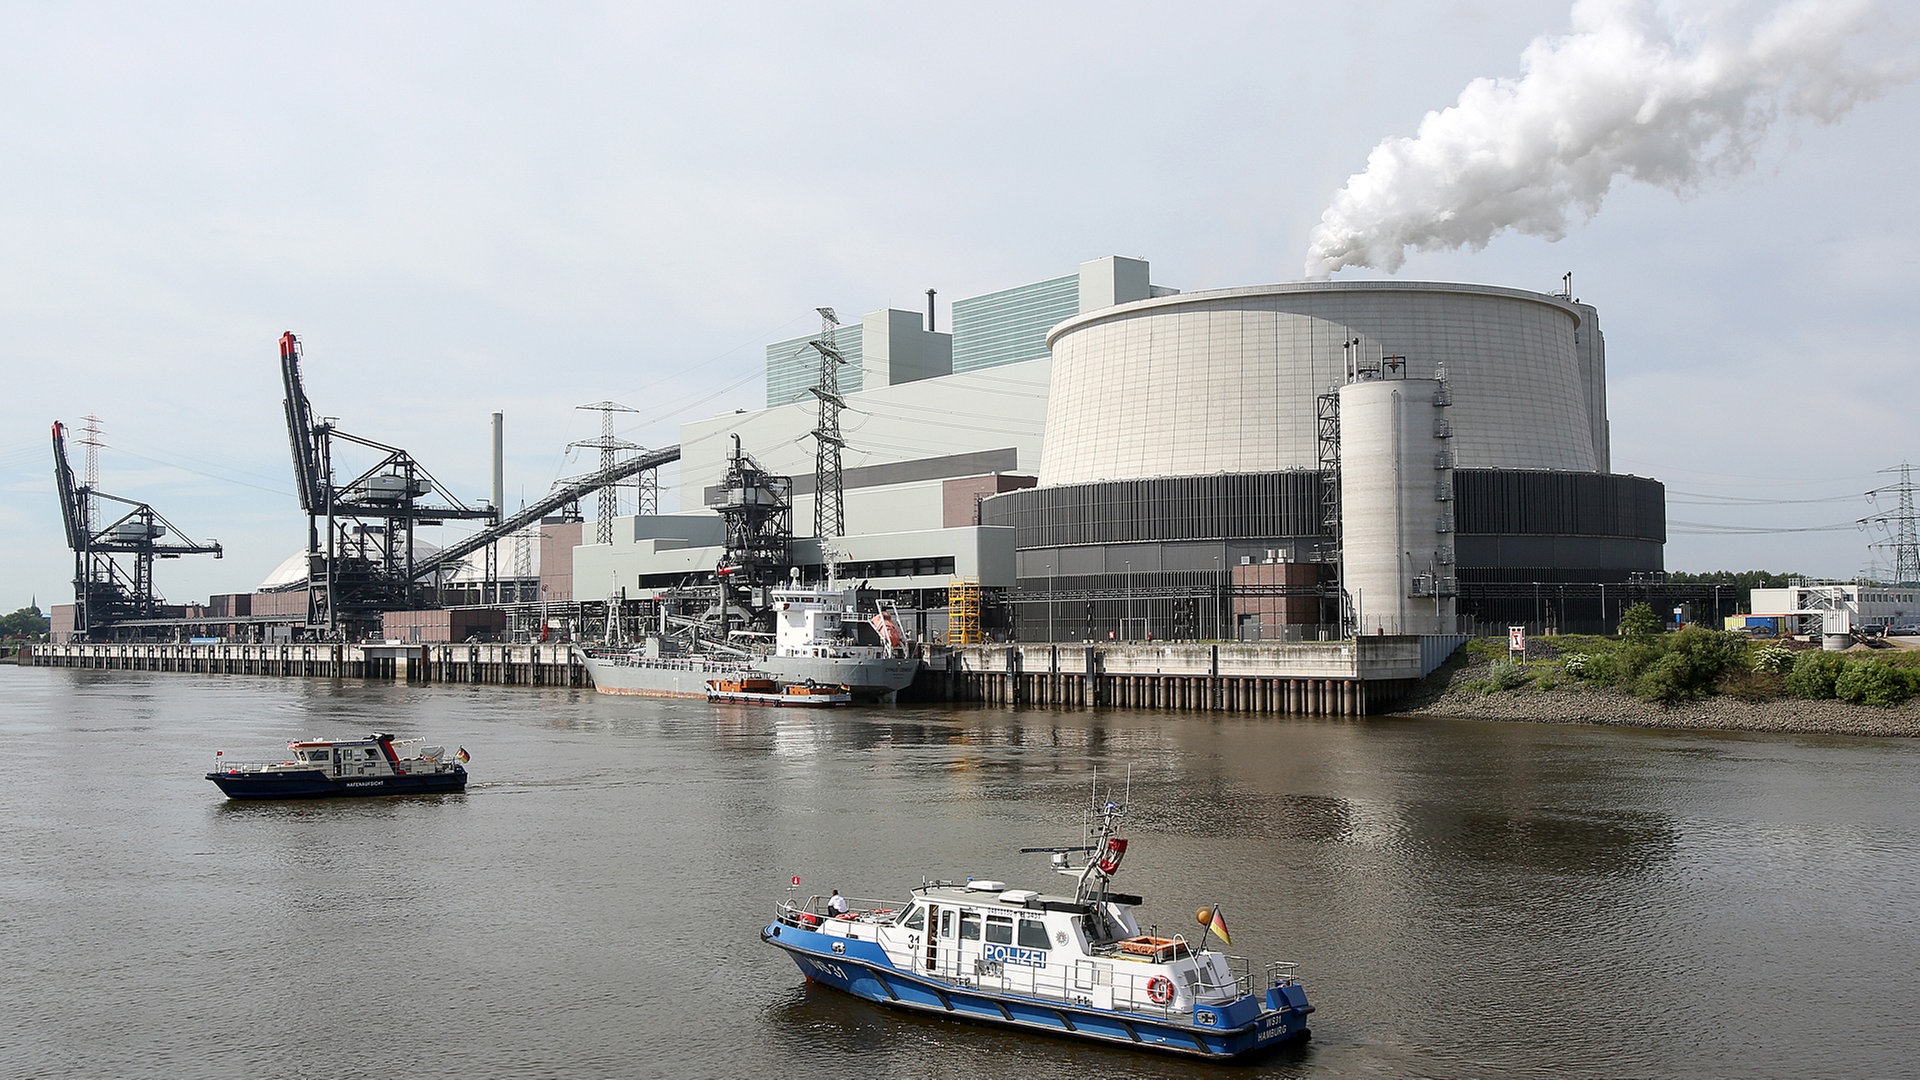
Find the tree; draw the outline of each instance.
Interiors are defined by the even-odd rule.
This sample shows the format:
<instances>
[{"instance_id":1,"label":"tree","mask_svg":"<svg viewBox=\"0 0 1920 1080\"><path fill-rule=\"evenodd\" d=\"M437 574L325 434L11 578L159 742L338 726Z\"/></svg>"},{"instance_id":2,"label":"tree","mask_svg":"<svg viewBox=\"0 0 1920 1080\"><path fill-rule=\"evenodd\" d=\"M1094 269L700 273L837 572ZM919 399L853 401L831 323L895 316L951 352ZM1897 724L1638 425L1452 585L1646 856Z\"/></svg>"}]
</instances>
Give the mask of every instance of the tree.
<instances>
[{"instance_id":1,"label":"tree","mask_svg":"<svg viewBox=\"0 0 1920 1080\"><path fill-rule=\"evenodd\" d=\"M1633 604L1622 613L1619 624L1619 632L1622 636L1632 638L1650 637L1660 632L1663 627L1662 621L1649 604L1643 601Z\"/></svg>"},{"instance_id":2,"label":"tree","mask_svg":"<svg viewBox=\"0 0 1920 1080\"><path fill-rule=\"evenodd\" d=\"M35 605L20 609L10 614L0 618L0 637L19 638L37 638L47 633L49 626L49 619Z\"/></svg>"}]
</instances>

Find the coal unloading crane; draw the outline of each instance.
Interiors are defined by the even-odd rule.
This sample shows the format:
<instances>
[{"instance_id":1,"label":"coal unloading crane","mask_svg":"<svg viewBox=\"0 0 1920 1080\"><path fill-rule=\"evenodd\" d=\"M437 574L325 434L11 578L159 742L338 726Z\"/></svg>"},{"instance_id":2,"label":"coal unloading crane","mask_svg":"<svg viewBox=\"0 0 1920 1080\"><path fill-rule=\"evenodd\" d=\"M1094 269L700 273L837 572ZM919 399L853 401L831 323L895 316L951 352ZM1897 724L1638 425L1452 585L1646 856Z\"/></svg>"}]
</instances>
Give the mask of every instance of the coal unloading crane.
<instances>
[{"instance_id":1,"label":"coal unloading crane","mask_svg":"<svg viewBox=\"0 0 1920 1080\"><path fill-rule=\"evenodd\" d=\"M284 400L299 498L309 520L307 591L309 625L332 636L360 636L377 632L383 612L421 606L427 599L420 588L414 541L415 528L457 519L499 522L498 508L470 508L451 494L405 450L343 432L327 420L315 423L300 373L301 345L289 331L280 338L281 367L286 395ZM343 483L334 482L334 451L345 443L379 454L375 463Z\"/></svg>"},{"instance_id":2,"label":"coal unloading crane","mask_svg":"<svg viewBox=\"0 0 1920 1080\"><path fill-rule=\"evenodd\" d=\"M219 542L165 541L166 536L183 534L148 504L101 492L86 484L76 484L66 451L64 425L56 420L51 427L56 479L69 546L75 554L75 602L74 633L85 639L118 623L161 617L161 602L153 587L153 561L195 554L223 555ZM125 509L119 516L107 521L106 503Z\"/></svg>"}]
</instances>

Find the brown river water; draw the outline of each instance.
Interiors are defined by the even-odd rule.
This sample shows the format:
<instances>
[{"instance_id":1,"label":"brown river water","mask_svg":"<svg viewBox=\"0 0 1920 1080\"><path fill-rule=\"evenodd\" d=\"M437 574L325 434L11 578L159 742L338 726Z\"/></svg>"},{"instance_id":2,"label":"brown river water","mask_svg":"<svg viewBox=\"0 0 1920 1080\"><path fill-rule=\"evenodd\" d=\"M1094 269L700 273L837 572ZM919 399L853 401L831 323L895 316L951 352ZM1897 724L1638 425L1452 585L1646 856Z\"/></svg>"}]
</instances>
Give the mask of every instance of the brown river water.
<instances>
[{"instance_id":1,"label":"brown river water","mask_svg":"<svg viewBox=\"0 0 1920 1080\"><path fill-rule=\"evenodd\" d=\"M1175 1077L1891 1077L1920 1075L1920 743L1910 740L1664 731L1386 717L1354 720L928 706L808 712L529 690L0 667L0 1077ZM1296 961L1317 1011L1309 1044L1232 1068L899 1014L804 983L792 962L757 938L796 874L810 892L899 899L923 879L977 876L1052 888L1044 863L1018 847L1075 842L1094 777L1127 798L1131 848L1118 887L1147 896L1142 921L1191 934L1195 907L1218 906L1240 955ZM228 803L204 776L215 760L280 760L287 739L377 731L423 736L472 754L470 790L459 796L258 804Z\"/></svg>"}]
</instances>

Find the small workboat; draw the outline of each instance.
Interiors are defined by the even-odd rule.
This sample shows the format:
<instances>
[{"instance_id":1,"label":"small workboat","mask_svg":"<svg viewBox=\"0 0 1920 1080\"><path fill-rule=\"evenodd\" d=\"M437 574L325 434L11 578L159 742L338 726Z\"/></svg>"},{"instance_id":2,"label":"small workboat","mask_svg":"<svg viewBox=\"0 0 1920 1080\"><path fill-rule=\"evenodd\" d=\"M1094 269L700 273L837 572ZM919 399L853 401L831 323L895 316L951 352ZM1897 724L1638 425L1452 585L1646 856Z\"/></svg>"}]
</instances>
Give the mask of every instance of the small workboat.
<instances>
[{"instance_id":1,"label":"small workboat","mask_svg":"<svg viewBox=\"0 0 1920 1080\"><path fill-rule=\"evenodd\" d=\"M853 700L850 688L844 685L822 685L811 680L784 684L758 673L747 673L734 677L710 679L706 684L708 701L782 706L823 707L847 705Z\"/></svg>"},{"instance_id":2,"label":"small workboat","mask_svg":"<svg viewBox=\"0 0 1920 1080\"><path fill-rule=\"evenodd\" d=\"M1248 959L1205 948L1209 935L1228 945L1225 922L1213 907L1198 910L1199 939L1143 933L1135 914L1143 899L1107 888L1128 847L1116 832L1123 808L1111 802L1089 816L1084 845L1023 850L1050 852L1054 869L1078 880L1072 896L1055 896L987 880L923 883L905 903L815 897L784 900L761 934L764 941L788 952L806 978L880 1004L940 1016L1205 1058L1232 1059L1310 1037L1305 1018L1313 1011L1292 963L1269 963L1257 975ZM1071 864L1075 852L1086 854L1084 866Z\"/></svg>"},{"instance_id":3,"label":"small workboat","mask_svg":"<svg viewBox=\"0 0 1920 1080\"><path fill-rule=\"evenodd\" d=\"M399 739L388 733L373 733L361 739L303 739L288 742L291 761L252 764L224 763L224 751L217 752L217 768L206 775L231 799L281 799L461 792L466 786L468 753L462 748L449 755L443 746L427 746L424 739Z\"/></svg>"}]
</instances>

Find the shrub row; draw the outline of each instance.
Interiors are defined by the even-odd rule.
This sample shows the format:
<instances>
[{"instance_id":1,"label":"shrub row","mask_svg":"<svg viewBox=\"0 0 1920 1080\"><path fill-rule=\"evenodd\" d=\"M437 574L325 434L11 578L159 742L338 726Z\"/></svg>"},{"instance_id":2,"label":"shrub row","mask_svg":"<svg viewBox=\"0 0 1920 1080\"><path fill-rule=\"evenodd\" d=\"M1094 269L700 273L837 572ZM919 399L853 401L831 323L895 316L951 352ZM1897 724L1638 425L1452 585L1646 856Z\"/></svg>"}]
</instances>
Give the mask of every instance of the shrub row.
<instances>
[{"instance_id":1,"label":"shrub row","mask_svg":"<svg viewBox=\"0 0 1920 1080\"><path fill-rule=\"evenodd\" d=\"M1796 652L1776 643L1756 643L1744 636L1691 625L1673 633L1629 635L1618 638L1571 636L1553 640L1559 663L1535 666L1530 679L1543 688L1551 688L1555 671L1590 684L1625 689L1646 700L1667 704L1703 699L1719 692L1758 700L1788 694L1809 698L1834 698L1853 703L1886 707L1903 703L1920 694L1920 655L1865 656L1817 651ZM1515 688L1529 681L1529 673L1508 662L1496 661L1477 688L1488 692Z\"/></svg>"}]
</instances>

